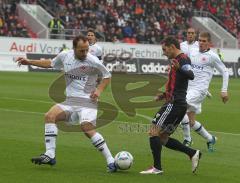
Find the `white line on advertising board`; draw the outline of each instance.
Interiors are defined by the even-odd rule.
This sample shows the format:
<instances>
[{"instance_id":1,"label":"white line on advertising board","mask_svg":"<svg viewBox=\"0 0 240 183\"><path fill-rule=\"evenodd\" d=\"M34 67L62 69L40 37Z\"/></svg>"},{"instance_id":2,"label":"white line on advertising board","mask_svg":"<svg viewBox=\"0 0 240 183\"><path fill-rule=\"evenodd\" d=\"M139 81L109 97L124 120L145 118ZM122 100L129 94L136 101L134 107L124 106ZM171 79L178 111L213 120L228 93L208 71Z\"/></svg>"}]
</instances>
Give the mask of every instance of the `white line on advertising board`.
<instances>
[{"instance_id":1,"label":"white line on advertising board","mask_svg":"<svg viewBox=\"0 0 240 183\"><path fill-rule=\"evenodd\" d=\"M26 57L26 54L24 53L6 53L0 52L0 71L17 71L26 72L28 71L28 67L27 66L23 66L19 67L18 66L14 61L15 58L18 57Z\"/></svg>"},{"instance_id":2,"label":"white line on advertising board","mask_svg":"<svg viewBox=\"0 0 240 183\"><path fill-rule=\"evenodd\" d=\"M72 40L58 40L40 39L20 38L0 37L0 51L8 53L27 53L50 54L58 54L64 43L70 50L72 47ZM130 52L133 56L133 58L137 58L160 59L167 59L162 54L162 50L160 45L138 44L117 43L103 42L99 42L99 45L103 47L104 55L109 53L118 55L125 51ZM224 56L224 60L227 62L237 62L240 57L240 50L236 49L222 49L221 51Z\"/></svg>"}]
</instances>

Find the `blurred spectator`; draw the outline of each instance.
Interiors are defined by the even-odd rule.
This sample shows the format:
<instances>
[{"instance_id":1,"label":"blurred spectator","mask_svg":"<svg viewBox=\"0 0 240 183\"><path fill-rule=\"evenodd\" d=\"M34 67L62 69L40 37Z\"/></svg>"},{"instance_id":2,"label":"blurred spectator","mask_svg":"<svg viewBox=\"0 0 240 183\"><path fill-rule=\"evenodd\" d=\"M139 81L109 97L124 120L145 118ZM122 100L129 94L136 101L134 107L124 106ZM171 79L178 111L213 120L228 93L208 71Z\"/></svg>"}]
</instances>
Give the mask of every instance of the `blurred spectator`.
<instances>
[{"instance_id":1,"label":"blurred spectator","mask_svg":"<svg viewBox=\"0 0 240 183\"><path fill-rule=\"evenodd\" d=\"M114 43L120 43L120 40L116 37L118 36L113 36L112 41Z\"/></svg>"},{"instance_id":2,"label":"blurred spectator","mask_svg":"<svg viewBox=\"0 0 240 183\"><path fill-rule=\"evenodd\" d=\"M3 17L0 17L0 28L2 28L4 24L4 22Z\"/></svg>"},{"instance_id":3,"label":"blurred spectator","mask_svg":"<svg viewBox=\"0 0 240 183\"><path fill-rule=\"evenodd\" d=\"M124 6L124 0L117 0L117 7L119 7Z\"/></svg>"},{"instance_id":4,"label":"blurred spectator","mask_svg":"<svg viewBox=\"0 0 240 183\"><path fill-rule=\"evenodd\" d=\"M59 52L66 51L70 49L68 48L67 48L66 44L63 44Z\"/></svg>"},{"instance_id":5,"label":"blurred spectator","mask_svg":"<svg viewBox=\"0 0 240 183\"><path fill-rule=\"evenodd\" d=\"M4 36L21 37L29 37L29 35L27 30L23 23L18 20L17 12L16 7L17 7L16 3L19 1L15 0L10 0L12 1L6 0L0 0L0 36ZM31 3L35 3L35 1L28 1Z\"/></svg>"},{"instance_id":6,"label":"blurred spectator","mask_svg":"<svg viewBox=\"0 0 240 183\"><path fill-rule=\"evenodd\" d=\"M224 57L223 54L219 48L217 49L217 53L221 61L224 61Z\"/></svg>"},{"instance_id":7,"label":"blurred spectator","mask_svg":"<svg viewBox=\"0 0 240 183\"><path fill-rule=\"evenodd\" d=\"M131 38L133 34L133 28L131 27L131 23L130 22L126 22L125 28L124 26L123 29L123 33L124 37L129 38Z\"/></svg>"},{"instance_id":8,"label":"blurred spectator","mask_svg":"<svg viewBox=\"0 0 240 183\"><path fill-rule=\"evenodd\" d=\"M59 38L58 37L58 34L60 34L63 27L63 26L60 19L57 17L59 16L55 17L48 23L48 27L50 28L50 34L51 32L50 38L55 39Z\"/></svg>"},{"instance_id":9,"label":"blurred spectator","mask_svg":"<svg viewBox=\"0 0 240 183\"><path fill-rule=\"evenodd\" d=\"M207 11L222 21L222 23L228 31L234 34L238 37L240 34L240 1L234 0L214 1L216 0L193 0L195 1L182 0L102 0L41 0L41 2L45 2L47 8L51 9L59 15L62 22L67 29L77 29L83 31L92 28L104 35L106 41L112 41L114 36L121 41L126 41L134 42L134 39L141 43L159 44L165 35L174 35L183 40L183 32L187 27L191 25L191 20L194 11ZM16 26L19 21L12 20L11 17L16 15L16 4L19 0L0 0L0 28L5 26L7 21L14 22ZM6 28L2 32L8 35L16 35L15 28L8 23ZM22 1L30 3L36 3L38 0L21 0ZM76 30L65 30L70 36ZM58 31L58 23L55 23Z\"/></svg>"}]
</instances>

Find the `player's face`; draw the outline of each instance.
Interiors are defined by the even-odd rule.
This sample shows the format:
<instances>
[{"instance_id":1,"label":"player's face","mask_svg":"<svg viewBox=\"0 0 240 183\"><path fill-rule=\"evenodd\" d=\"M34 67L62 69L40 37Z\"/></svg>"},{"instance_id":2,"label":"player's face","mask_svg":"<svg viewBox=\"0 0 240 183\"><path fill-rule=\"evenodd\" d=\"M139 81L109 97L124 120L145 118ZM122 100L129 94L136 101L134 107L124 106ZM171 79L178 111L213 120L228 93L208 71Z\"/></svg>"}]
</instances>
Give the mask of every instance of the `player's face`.
<instances>
[{"instance_id":1,"label":"player's face","mask_svg":"<svg viewBox=\"0 0 240 183\"><path fill-rule=\"evenodd\" d=\"M199 41L198 39L199 43L199 51L202 52L208 49L209 49L210 45L210 43L208 39L209 38L203 37L199 37Z\"/></svg>"},{"instance_id":2,"label":"player's face","mask_svg":"<svg viewBox=\"0 0 240 183\"><path fill-rule=\"evenodd\" d=\"M191 28L190 27L187 31L187 41L191 43L191 42L195 41L196 35L195 30Z\"/></svg>"},{"instance_id":3,"label":"player's face","mask_svg":"<svg viewBox=\"0 0 240 183\"><path fill-rule=\"evenodd\" d=\"M167 46L164 44L162 45L163 55L164 55L168 57L170 59L174 58L174 50L173 46L169 45L171 46Z\"/></svg>"},{"instance_id":4,"label":"player's face","mask_svg":"<svg viewBox=\"0 0 240 183\"><path fill-rule=\"evenodd\" d=\"M76 58L78 58L80 60L84 60L86 58L89 48L89 44L88 42L84 42L81 40L79 40L77 45L75 49L74 47L74 51Z\"/></svg>"},{"instance_id":5,"label":"player's face","mask_svg":"<svg viewBox=\"0 0 240 183\"><path fill-rule=\"evenodd\" d=\"M94 33L92 32L88 32L87 37L88 40L90 44L92 44L96 42L96 38Z\"/></svg>"}]
</instances>

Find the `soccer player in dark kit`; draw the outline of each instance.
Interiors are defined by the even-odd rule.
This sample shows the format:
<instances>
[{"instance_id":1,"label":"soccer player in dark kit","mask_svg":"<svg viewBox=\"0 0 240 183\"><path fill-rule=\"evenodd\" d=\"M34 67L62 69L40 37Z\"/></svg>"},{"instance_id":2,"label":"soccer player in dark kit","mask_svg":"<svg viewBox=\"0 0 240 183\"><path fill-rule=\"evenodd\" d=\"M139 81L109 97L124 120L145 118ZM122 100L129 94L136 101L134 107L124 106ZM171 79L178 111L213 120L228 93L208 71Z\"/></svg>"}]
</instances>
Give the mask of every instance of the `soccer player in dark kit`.
<instances>
[{"instance_id":1,"label":"soccer player in dark kit","mask_svg":"<svg viewBox=\"0 0 240 183\"><path fill-rule=\"evenodd\" d=\"M161 164L161 157L162 145L170 149L182 152L188 155L192 162L192 171L194 174L197 169L201 157L201 153L199 150L195 150L184 145L176 139L169 137L176 129L186 112L187 108L186 95L188 84L188 80L194 80L194 75L191 69L191 61L185 54L181 52L180 47L178 40L172 37L167 37L163 42L162 48L164 55L168 57L171 61L171 65L168 78L168 82L166 84L166 92L156 97L156 100L165 100L164 104L156 114L152 121L152 125L149 132L150 138L150 145L152 152L154 163L154 165L148 169L139 173L144 174L162 174L163 172Z\"/></svg>"}]
</instances>

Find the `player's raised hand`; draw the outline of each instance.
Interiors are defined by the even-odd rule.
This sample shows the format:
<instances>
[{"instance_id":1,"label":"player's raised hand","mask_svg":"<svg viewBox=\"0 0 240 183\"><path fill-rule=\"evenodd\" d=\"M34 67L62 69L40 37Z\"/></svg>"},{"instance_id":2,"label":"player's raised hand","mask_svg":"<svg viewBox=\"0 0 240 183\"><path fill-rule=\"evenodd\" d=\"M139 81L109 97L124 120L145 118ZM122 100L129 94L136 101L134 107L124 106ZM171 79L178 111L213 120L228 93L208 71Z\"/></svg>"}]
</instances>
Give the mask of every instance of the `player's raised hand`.
<instances>
[{"instance_id":1,"label":"player's raised hand","mask_svg":"<svg viewBox=\"0 0 240 183\"><path fill-rule=\"evenodd\" d=\"M92 100L96 102L97 101L99 97L101 92L97 89L94 90L96 91L92 91L90 97Z\"/></svg>"},{"instance_id":2,"label":"player's raised hand","mask_svg":"<svg viewBox=\"0 0 240 183\"><path fill-rule=\"evenodd\" d=\"M225 103L229 100L228 93L226 92L221 92L221 96L223 103Z\"/></svg>"},{"instance_id":3,"label":"player's raised hand","mask_svg":"<svg viewBox=\"0 0 240 183\"><path fill-rule=\"evenodd\" d=\"M17 62L18 66L20 67L22 65L30 65L30 63L28 59L21 57L19 57L14 61Z\"/></svg>"}]
</instances>

